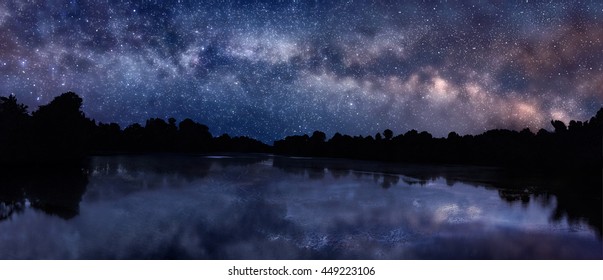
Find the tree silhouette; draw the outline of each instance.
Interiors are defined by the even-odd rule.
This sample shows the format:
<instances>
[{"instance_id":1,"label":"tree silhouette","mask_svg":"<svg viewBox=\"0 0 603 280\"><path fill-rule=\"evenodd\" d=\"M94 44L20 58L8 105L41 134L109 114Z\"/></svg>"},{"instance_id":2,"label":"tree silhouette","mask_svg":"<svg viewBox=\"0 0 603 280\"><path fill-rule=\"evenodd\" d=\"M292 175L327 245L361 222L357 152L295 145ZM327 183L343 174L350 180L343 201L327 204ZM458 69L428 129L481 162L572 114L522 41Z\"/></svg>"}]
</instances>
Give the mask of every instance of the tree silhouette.
<instances>
[{"instance_id":1,"label":"tree silhouette","mask_svg":"<svg viewBox=\"0 0 603 280\"><path fill-rule=\"evenodd\" d=\"M249 137L224 134L214 138L206 125L187 119L178 123L176 119L149 118L143 125L135 123L123 129L116 123L96 123L85 116L81 109L83 101L76 93L68 92L53 99L49 104L41 106L30 115L25 105L19 104L15 96L0 97L0 172L13 173L11 168L27 167L24 181L7 180L7 176L0 174L0 201L4 206L0 208L0 221L24 209L27 200L30 206L64 218L69 218L77 215L81 198L85 190L87 171L79 163L88 156L105 153L127 154L132 153L230 153L271 153L287 155L387 161L416 164L453 164L495 167L508 173L509 178L537 174L551 181L558 196L559 211L554 214L553 219L560 219L566 214L570 219L577 219L576 213L589 212L588 222L601 229L600 199L597 203L584 203L573 195L577 193L601 198L603 156L603 107L589 120L569 122L569 126L558 120L550 121L555 133L542 128L535 134L527 128L520 131L501 129L488 130L480 134L463 136L451 131L446 138L437 138L425 131L412 130L395 136L389 128L373 136L353 136L336 133L328 140L324 132L315 131L310 135L293 135L274 142L272 147ZM522 192L502 192L500 196L511 200L529 200L522 188ZM382 188L394 187L398 182L399 177L383 175ZM324 169L314 169L308 175L317 178L324 176ZM50 165L60 166L59 170L46 168Z\"/></svg>"},{"instance_id":2,"label":"tree silhouette","mask_svg":"<svg viewBox=\"0 0 603 280\"><path fill-rule=\"evenodd\" d=\"M454 132L450 132L447 137L448 140L457 140L461 138L457 133L453 131Z\"/></svg>"},{"instance_id":3,"label":"tree silhouette","mask_svg":"<svg viewBox=\"0 0 603 280\"><path fill-rule=\"evenodd\" d=\"M83 159L89 152L91 132L95 126L93 121L87 119L81 109L83 100L73 92L67 92L53 99L49 104L41 106L29 116L26 105L19 104L15 96L0 97L0 163L23 164L31 162L55 162L71 162Z\"/></svg>"},{"instance_id":4,"label":"tree silhouette","mask_svg":"<svg viewBox=\"0 0 603 280\"><path fill-rule=\"evenodd\" d=\"M311 137L310 138L311 141L315 143L323 143L326 139L326 135L324 132L318 131L314 131Z\"/></svg>"},{"instance_id":5,"label":"tree silhouette","mask_svg":"<svg viewBox=\"0 0 603 280\"><path fill-rule=\"evenodd\" d=\"M385 129L383 133L384 138L388 141L392 139L393 137L393 131L389 129Z\"/></svg>"},{"instance_id":6,"label":"tree silhouette","mask_svg":"<svg viewBox=\"0 0 603 280\"><path fill-rule=\"evenodd\" d=\"M179 123L178 138L177 142L179 147L184 151L208 151L210 147L209 147L212 136L210 132L208 127L202 124L197 123L192 120L188 118Z\"/></svg>"},{"instance_id":7,"label":"tree silhouette","mask_svg":"<svg viewBox=\"0 0 603 280\"><path fill-rule=\"evenodd\" d=\"M27 115L27 106L18 103L16 98L14 95L10 95L7 97L0 97L0 117L5 118L15 118L22 117Z\"/></svg>"},{"instance_id":8,"label":"tree silhouette","mask_svg":"<svg viewBox=\"0 0 603 280\"><path fill-rule=\"evenodd\" d=\"M36 162L76 161L94 153L213 152L270 152L287 155L316 156L334 157L416 163L446 163L497 166L516 169L562 170L576 172L600 172L602 163L603 107L588 121L569 121L569 127L559 120L550 121L555 133L542 129L535 134L526 128L519 132L503 129L493 129L477 135L460 135L451 131L446 138L435 138L426 131L411 130L396 136L390 128L371 136L352 136L336 133L328 140L324 132L315 131L310 135L293 135L274 142L272 147L254 139L244 136L232 137L226 134L213 138L207 126L186 118L179 123L172 117L166 121L160 118L151 118L146 121L144 127L139 124L128 125L123 131L117 123L97 124L85 116L81 109L83 99L73 92L67 92L53 99L49 104L41 106L29 116L27 107L18 103L15 96L0 97L0 163L5 164Z\"/></svg>"},{"instance_id":9,"label":"tree silhouette","mask_svg":"<svg viewBox=\"0 0 603 280\"><path fill-rule=\"evenodd\" d=\"M317 149L307 135L299 136L288 136L274 143L274 152L279 154L309 156L321 156L417 163L445 163L496 166L512 169L535 170L548 173L562 170L569 173L576 172L590 174L600 172L603 160L601 156L603 124L603 107L594 117L587 121L571 121L569 130L562 121L551 121L555 134L541 128L536 135L526 128L518 132L504 129L493 129L478 135L469 135L461 136L454 132L449 133L447 138L435 138L426 131L419 132L413 129L401 135L391 137L391 141L384 141L380 132L374 136L350 136L337 133ZM383 131L386 140L390 138L390 132Z\"/></svg>"},{"instance_id":10,"label":"tree silhouette","mask_svg":"<svg viewBox=\"0 0 603 280\"><path fill-rule=\"evenodd\" d=\"M66 122L64 121L78 122L85 118L84 114L81 110L83 99L73 92L62 93L60 96L54 98L49 104L40 106L38 110L32 113L34 118L47 120L50 122Z\"/></svg>"},{"instance_id":11,"label":"tree silhouette","mask_svg":"<svg viewBox=\"0 0 603 280\"><path fill-rule=\"evenodd\" d=\"M144 151L144 145L143 145L145 138L145 132L143 127L139 123L135 123L126 127L123 132L124 144L126 151L133 152L140 152Z\"/></svg>"},{"instance_id":12,"label":"tree silhouette","mask_svg":"<svg viewBox=\"0 0 603 280\"><path fill-rule=\"evenodd\" d=\"M567 127L566 126L562 121L556 120L552 120L551 123L555 130L555 133L563 133L567 131Z\"/></svg>"},{"instance_id":13,"label":"tree silhouette","mask_svg":"<svg viewBox=\"0 0 603 280\"><path fill-rule=\"evenodd\" d=\"M106 124L100 123L94 128L94 136L92 140L93 143L92 148L97 151L101 152L116 152L125 148L125 140L122 134L119 124L115 123Z\"/></svg>"},{"instance_id":14,"label":"tree silhouette","mask_svg":"<svg viewBox=\"0 0 603 280\"><path fill-rule=\"evenodd\" d=\"M26 156L25 153L27 150L27 143L28 139L27 134L30 131L29 126L29 121L30 117L27 112L27 105L19 104L14 94L7 97L0 97L0 163L17 162L22 162Z\"/></svg>"},{"instance_id":15,"label":"tree silhouette","mask_svg":"<svg viewBox=\"0 0 603 280\"><path fill-rule=\"evenodd\" d=\"M38 110L32 113L35 139L39 144L34 148L40 161L70 161L82 158L86 156L89 147L90 133L94 126L94 122L87 118L81 110L83 99L73 92L67 92L55 98L47 105L40 106Z\"/></svg>"},{"instance_id":16,"label":"tree silhouette","mask_svg":"<svg viewBox=\"0 0 603 280\"><path fill-rule=\"evenodd\" d=\"M151 118L146 121L146 124L144 129L145 141L144 143L147 150L156 151L168 151L174 148L175 141L177 129L175 124L176 120L172 118L169 124L160 118Z\"/></svg>"}]
</instances>

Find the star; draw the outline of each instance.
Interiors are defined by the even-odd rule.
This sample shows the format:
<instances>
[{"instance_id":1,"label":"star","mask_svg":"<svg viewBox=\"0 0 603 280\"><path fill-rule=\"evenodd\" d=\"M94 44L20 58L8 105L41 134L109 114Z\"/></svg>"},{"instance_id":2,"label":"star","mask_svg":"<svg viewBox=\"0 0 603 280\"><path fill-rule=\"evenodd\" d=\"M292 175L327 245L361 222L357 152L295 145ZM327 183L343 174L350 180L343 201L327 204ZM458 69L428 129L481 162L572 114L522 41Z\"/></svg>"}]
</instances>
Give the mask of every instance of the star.
<instances>
[{"instance_id":1,"label":"star","mask_svg":"<svg viewBox=\"0 0 603 280\"><path fill-rule=\"evenodd\" d=\"M154 117L183 119L188 118L207 125L213 134L246 135L269 143L290 134L309 134L318 129L330 136L337 132L353 135L371 135L388 128L399 134L412 129L428 131L439 138L453 130L460 134L476 134L492 128L524 129L551 129L550 120L586 120L603 104L603 3L566 1L553 3L479 3L471 5L446 1L429 2L269 1L220 3L213 1L29 1L7 0L0 3L0 95L14 94L33 111L67 90L82 95L86 115L100 122L118 122L124 127Z\"/></svg>"}]
</instances>

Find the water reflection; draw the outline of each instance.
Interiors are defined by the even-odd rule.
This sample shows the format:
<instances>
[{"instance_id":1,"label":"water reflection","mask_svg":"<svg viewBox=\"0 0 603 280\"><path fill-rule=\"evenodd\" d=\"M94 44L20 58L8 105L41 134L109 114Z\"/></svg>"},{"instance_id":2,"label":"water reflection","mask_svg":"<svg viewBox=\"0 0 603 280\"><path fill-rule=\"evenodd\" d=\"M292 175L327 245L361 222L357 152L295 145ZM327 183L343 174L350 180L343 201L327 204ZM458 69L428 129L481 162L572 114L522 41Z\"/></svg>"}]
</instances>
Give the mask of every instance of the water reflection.
<instances>
[{"instance_id":1,"label":"water reflection","mask_svg":"<svg viewBox=\"0 0 603 280\"><path fill-rule=\"evenodd\" d=\"M156 156L94 157L88 169L71 174L48 172L35 178L2 176L0 183L1 222L0 258L20 259L349 259L599 259L603 257L600 230L600 204L578 196L562 196L539 186L537 181L513 181L491 169L447 167L401 166L379 163L258 156L236 157L217 157L160 155Z\"/></svg>"},{"instance_id":2,"label":"water reflection","mask_svg":"<svg viewBox=\"0 0 603 280\"><path fill-rule=\"evenodd\" d=\"M400 180L406 185L414 185L425 186L429 183L443 179L448 187L457 184L469 185L480 188L492 189L498 192L499 197L510 204L519 203L526 208L533 199L543 208L554 207L550 219L554 221L561 221L567 219L570 223L575 224L586 222L597 234L599 238L603 237L603 216L601 196L601 178L596 174L589 176L575 176L571 177L531 174L512 173L494 168L463 166L401 166L359 161L335 160L328 160L316 161L309 159L294 159L283 157L277 157L274 161L274 167L288 170L292 173L303 174L304 169L328 169L337 178L347 176L350 169L361 170L366 172L354 171L358 179L364 174L371 174L378 183L385 189L398 184ZM584 190L599 190L594 192ZM405 174L400 176L395 174Z\"/></svg>"},{"instance_id":3,"label":"water reflection","mask_svg":"<svg viewBox=\"0 0 603 280\"><path fill-rule=\"evenodd\" d=\"M12 215L23 211L27 208L39 210L51 215L55 215L65 219L71 219L79 213L79 204L85 191L88 180L87 168L84 166L54 168L34 168L26 171L22 170L3 170L0 174L0 221L10 219Z\"/></svg>"}]
</instances>

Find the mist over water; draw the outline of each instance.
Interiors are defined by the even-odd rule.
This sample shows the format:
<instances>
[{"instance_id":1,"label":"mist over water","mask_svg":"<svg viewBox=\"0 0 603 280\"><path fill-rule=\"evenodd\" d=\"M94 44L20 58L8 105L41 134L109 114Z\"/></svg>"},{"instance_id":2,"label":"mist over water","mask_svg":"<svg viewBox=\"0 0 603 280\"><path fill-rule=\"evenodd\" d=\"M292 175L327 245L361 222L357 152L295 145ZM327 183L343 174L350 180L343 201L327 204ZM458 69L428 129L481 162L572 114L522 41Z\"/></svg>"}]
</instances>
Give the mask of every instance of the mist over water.
<instances>
[{"instance_id":1,"label":"mist over water","mask_svg":"<svg viewBox=\"0 0 603 280\"><path fill-rule=\"evenodd\" d=\"M533 186L501 188L494 175L488 183L483 183L493 170L464 167L448 167L444 172L438 168L393 165L380 163L259 156L184 156L158 155L94 157L84 172L88 181L58 179L27 183L28 187L9 194L6 181L0 181L0 258L5 259L582 259L603 259L600 224L592 222L597 216L575 214L565 198L537 189ZM62 191L44 193L33 191L50 182L63 186ZM15 186L23 178L10 181Z\"/></svg>"}]
</instances>

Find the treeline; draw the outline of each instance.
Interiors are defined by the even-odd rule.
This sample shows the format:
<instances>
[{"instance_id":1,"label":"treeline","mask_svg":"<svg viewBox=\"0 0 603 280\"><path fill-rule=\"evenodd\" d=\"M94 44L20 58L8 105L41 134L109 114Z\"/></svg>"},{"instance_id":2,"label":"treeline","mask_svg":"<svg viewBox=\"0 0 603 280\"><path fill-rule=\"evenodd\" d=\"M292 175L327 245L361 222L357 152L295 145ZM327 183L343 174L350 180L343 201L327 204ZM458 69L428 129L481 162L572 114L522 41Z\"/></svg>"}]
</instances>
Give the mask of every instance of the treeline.
<instances>
[{"instance_id":1,"label":"treeline","mask_svg":"<svg viewBox=\"0 0 603 280\"><path fill-rule=\"evenodd\" d=\"M267 153L271 151L269 146L260 141L244 136L231 137L227 134L223 134L217 137L213 137L207 126L196 122L188 118L178 123L176 119L170 118L166 121L160 118L152 118L147 120L144 126L137 123L128 126L122 130L117 123L106 124L100 123L93 128L92 153L138 153L171 152L194 153L231 152L248 152Z\"/></svg>"},{"instance_id":2,"label":"treeline","mask_svg":"<svg viewBox=\"0 0 603 280\"><path fill-rule=\"evenodd\" d=\"M520 132L501 129L490 130L478 135L459 135L453 131L445 138L436 138L427 132L410 131L396 136L390 128L373 136L350 136L337 133L329 140L324 132L316 131L312 135L290 136L276 142L272 147L248 137L231 137L226 134L214 138L207 126L188 119L178 122L174 119L150 118L144 125L132 124L123 129L117 123L103 124L87 118L81 110L82 99L71 91L57 97L48 104L29 114L26 106L19 104L14 96L0 97L0 164L71 162L93 154L172 152L199 153L224 152L268 152L287 155L346 158L418 163L457 164L472 164L535 169L592 171L600 173L602 168L603 108L587 122L571 121L568 126L559 120L551 121L555 132L542 129L535 133L526 128Z\"/></svg>"},{"instance_id":3,"label":"treeline","mask_svg":"<svg viewBox=\"0 0 603 280\"><path fill-rule=\"evenodd\" d=\"M26 106L17 102L16 96L0 97L0 164L11 165L58 163L76 163L93 154L126 153L181 152L196 152L200 153L217 152L270 152L270 146L248 137L231 137L226 134L216 137L212 137L208 127L188 119L178 122L172 118L165 120L158 118L148 119L144 126L136 123L122 129L117 123L103 124L87 118L81 110L82 100L76 93L68 92L53 99L49 104L41 106L35 111L29 114Z\"/></svg>"},{"instance_id":4,"label":"treeline","mask_svg":"<svg viewBox=\"0 0 603 280\"><path fill-rule=\"evenodd\" d=\"M388 129L374 136L350 136L337 133L327 141L325 133L316 130L311 136L290 136L274 143L274 152L280 154L308 156L337 157L414 163L467 164L548 170L587 171L601 172L603 157L602 147L603 117L603 108L601 108L594 117L587 121L570 121L569 126L558 120L551 121L554 133L541 128L536 134L527 128L518 132L504 129L490 130L478 135L467 135L461 136L451 131L446 138L436 138L427 132L410 131L396 136Z\"/></svg>"}]
</instances>

